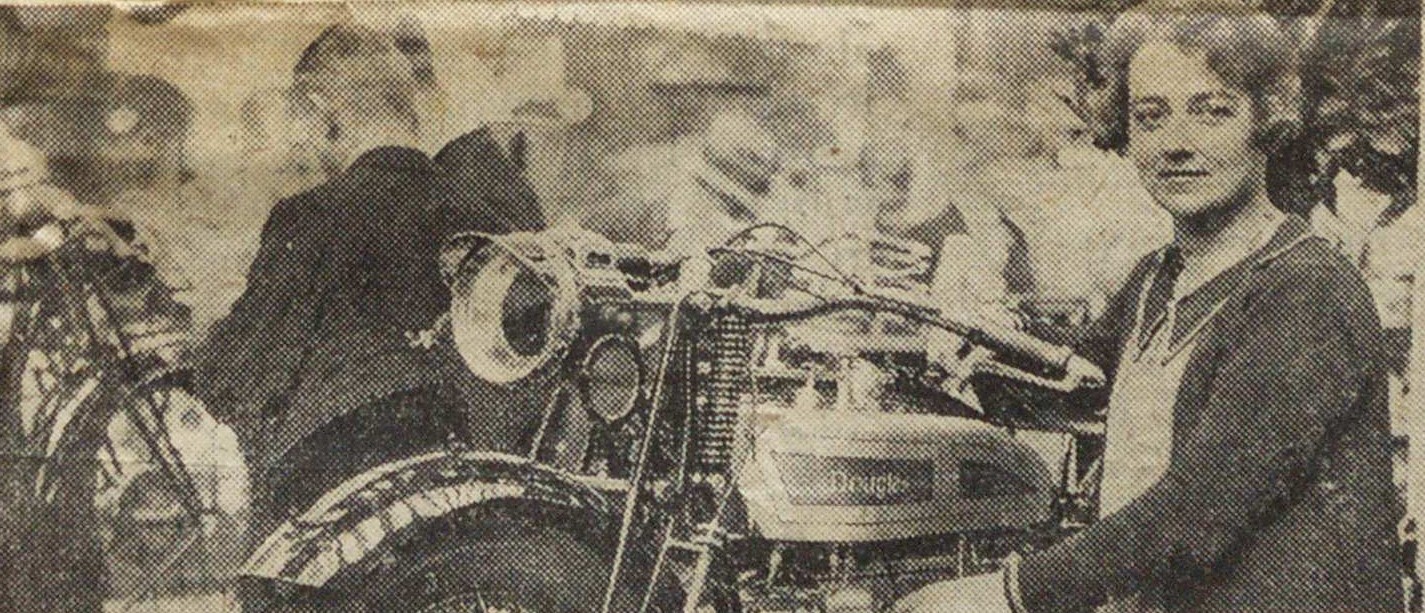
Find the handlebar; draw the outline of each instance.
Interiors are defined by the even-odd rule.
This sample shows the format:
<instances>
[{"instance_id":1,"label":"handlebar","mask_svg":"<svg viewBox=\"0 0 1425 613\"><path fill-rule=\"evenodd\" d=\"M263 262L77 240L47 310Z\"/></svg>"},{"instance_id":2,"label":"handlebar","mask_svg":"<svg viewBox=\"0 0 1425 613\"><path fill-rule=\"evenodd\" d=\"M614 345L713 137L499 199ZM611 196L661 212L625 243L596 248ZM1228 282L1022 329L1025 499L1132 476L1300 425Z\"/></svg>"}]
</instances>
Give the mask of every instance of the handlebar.
<instances>
[{"instance_id":1,"label":"handlebar","mask_svg":"<svg viewBox=\"0 0 1425 613\"><path fill-rule=\"evenodd\" d=\"M1054 379L1049 379L997 362L987 363L976 370L1064 391L1085 387L1097 387L1105 384L1106 378L1100 369L1074 353L1073 349L1047 342L1015 329L978 318L967 320L948 317L934 308L884 296L864 295L823 299L812 297L801 299L763 299L734 294L725 297L723 304L738 310L751 321L758 323L776 323L807 318L839 311L889 312L923 324L943 329L963 337L975 344L984 346L1003 356L1010 356L1028 360L1043 366Z\"/></svg>"},{"instance_id":2,"label":"handlebar","mask_svg":"<svg viewBox=\"0 0 1425 613\"><path fill-rule=\"evenodd\" d=\"M789 298L768 299L733 296L725 303L741 311L751 320L766 323L774 323L807 318L839 311L864 311L889 312L917 322L943 329L1000 352L1031 360L1050 369L1063 371L1073 354L1073 349L1046 342L1014 329L987 321L969 321L949 318L927 307L909 304L898 300L874 296L841 297L830 299L807 298L801 299Z\"/></svg>"}]
</instances>

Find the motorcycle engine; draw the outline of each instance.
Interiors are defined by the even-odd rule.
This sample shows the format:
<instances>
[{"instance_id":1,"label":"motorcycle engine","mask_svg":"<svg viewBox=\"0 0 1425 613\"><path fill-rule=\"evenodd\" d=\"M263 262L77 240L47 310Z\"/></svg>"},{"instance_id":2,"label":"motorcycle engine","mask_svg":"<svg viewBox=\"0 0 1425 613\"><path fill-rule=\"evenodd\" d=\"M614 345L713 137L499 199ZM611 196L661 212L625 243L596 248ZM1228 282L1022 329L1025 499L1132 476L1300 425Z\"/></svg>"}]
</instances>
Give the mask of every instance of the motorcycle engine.
<instances>
[{"instance_id":1,"label":"motorcycle engine","mask_svg":"<svg viewBox=\"0 0 1425 613\"><path fill-rule=\"evenodd\" d=\"M737 311L709 310L681 320L687 338L669 346L664 361L643 353L661 347L660 334L679 330L663 312L672 304L662 290L678 284L678 271L638 252L601 242L526 235L471 235L453 238L443 257L453 295L451 333L471 373L491 382L515 383L571 354L578 359L570 411L542 426L535 449L541 461L573 473L627 479L638 461L640 409L649 399L667 403L655 447L666 484L689 475L670 501L649 495L650 526L678 512L678 530L668 530L673 574L693 586L711 580L735 593L742 611L882 611L902 595L933 581L989 571L1007 554L1057 537L1058 468L1071 444L1065 435L1015 432L974 419L935 413L919 405L914 394L891 393L888 372L867 358L903 360L913 372L926 362L930 341L914 326L895 318L848 316L774 324L756 323ZM720 560L715 579L690 579L700 566L679 562L683 552L715 552ZM655 394L661 375L668 377L668 401Z\"/></svg>"},{"instance_id":2,"label":"motorcycle engine","mask_svg":"<svg viewBox=\"0 0 1425 613\"><path fill-rule=\"evenodd\" d=\"M766 567L749 570L740 585L744 610L880 610L902 595L929 582L991 570L1008 553L1023 546L1030 535L1052 522L1056 489L1053 442L1045 437L1037 446L990 424L954 417L862 411L802 411L766 405L745 412L752 449L737 479L750 530L766 551L744 551L744 560L766 557Z\"/></svg>"}]
</instances>

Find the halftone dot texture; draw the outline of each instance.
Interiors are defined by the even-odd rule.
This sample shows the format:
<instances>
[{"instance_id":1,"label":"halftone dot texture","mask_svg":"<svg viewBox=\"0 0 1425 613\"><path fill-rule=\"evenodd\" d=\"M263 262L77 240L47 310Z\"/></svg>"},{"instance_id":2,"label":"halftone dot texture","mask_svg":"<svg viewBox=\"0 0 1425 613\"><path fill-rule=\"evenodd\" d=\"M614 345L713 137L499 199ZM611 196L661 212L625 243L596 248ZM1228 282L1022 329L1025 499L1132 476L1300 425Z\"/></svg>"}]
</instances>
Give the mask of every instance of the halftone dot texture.
<instances>
[{"instance_id":1,"label":"halftone dot texture","mask_svg":"<svg viewBox=\"0 0 1425 613\"><path fill-rule=\"evenodd\" d=\"M26 554L0 566L0 607L142 611L227 611L239 563L282 517L300 512L359 471L444 445L452 434L507 452L532 435L526 408L541 412L556 383L546 377L508 388L439 389L459 360L415 349L449 302L436 262L438 243L455 231L507 232L579 226L613 240L687 255L716 245L755 219L787 224L817 243L876 238L895 247L907 282L946 304L1023 303L1047 320L1070 322L1101 316L1142 257L1172 239L1172 221L1143 189L1132 162L1111 152L1126 136L1109 23L1133 2L1103 1L981 6L489 4L485 3L0 7L0 235L29 233L77 204L103 220L101 233L68 231L90 276L66 277L62 292L23 292L43 278L0 263L0 300L55 316L45 334L4 334L5 343L40 343L4 356L28 384L0 390L6 414L63 415L67 400L148 381L138 415L90 425L96 480L65 491L97 500L92 514L45 507L30 526L0 497L0 537ZM1405 0L1266 0L1247 7L1216 2L1151 2L1142 29L1190 46L1227 29L1262 43L1251 48L1297 68L1299 78L1263 83L1264 137L1274 143L1267 179L1278 207L1325 221L1354 264L1376 271L1418 241L1371 241L1372 227L1425 234L1409 210L1417 198L1419 5ZM82 306L94 290L108 293L117 328L135 361L94 349L113 340ZM1247 86L1278 75L1254 58L1214 58ZM538 537L576 570L592 563L568 543L544 533ZM1387 331L1385 358L1402 370L1410 331ZM470 424L454 408L473 395L490 410ZM1180 13L1218 15L1173 31ZM27 500L22 481L7 476L5 495ZM189 473L178 486L159 457ZM92 409L98 415L124 406L115 399ZM1253 37L1265 24L1279 28L1278 37Z\"/></svg>"}]
</instances>

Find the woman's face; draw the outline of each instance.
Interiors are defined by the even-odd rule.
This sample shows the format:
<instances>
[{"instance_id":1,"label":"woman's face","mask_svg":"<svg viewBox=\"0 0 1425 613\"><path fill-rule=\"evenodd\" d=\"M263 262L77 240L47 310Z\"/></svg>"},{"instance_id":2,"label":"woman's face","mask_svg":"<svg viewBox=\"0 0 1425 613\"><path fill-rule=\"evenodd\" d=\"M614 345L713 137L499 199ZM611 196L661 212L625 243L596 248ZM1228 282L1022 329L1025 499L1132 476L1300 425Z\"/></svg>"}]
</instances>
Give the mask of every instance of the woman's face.
<instances>
[{"instance_id":1,"label":"woman's face","mask_svg":"<svg viewBox=\"0 0 1425 613\"><path fill-rule=\"evenodd\" d=\"M1148 43L1133 56L1128 71L1129 154L1137 166L1142 183L1158 204L1177 218L1193 218L1241 203L1255 186L1260 185L1265 172L1265 156L1253 145L1254 121L1253 105L1248 94L1225 83L1209 66L1204 54L1166 43Z\"/></svg>"}]
</instances>

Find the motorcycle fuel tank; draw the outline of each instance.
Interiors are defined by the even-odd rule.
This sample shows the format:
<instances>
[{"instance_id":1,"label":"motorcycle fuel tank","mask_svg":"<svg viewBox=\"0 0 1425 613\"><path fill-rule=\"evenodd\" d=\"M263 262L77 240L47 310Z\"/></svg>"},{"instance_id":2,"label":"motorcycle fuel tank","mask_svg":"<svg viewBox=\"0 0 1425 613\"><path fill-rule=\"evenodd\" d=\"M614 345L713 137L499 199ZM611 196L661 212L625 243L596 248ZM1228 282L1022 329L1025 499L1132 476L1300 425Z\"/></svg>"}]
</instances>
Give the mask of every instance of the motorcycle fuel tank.
<instances>
[{"instance_id":1,"label":"motorcycle fuel tank","mask_svg":"<svg viewBox=\"0 0 1425 613\"><path fill-rule=\"evenodd\" d=\"M738 484L753 525L762 536L775 540L811 542L849 542L887 540L1028 526L1048 521L1055 492L1051 460L1033 446L992 425L955 417L843 411L787 411L776 408L749 410L751 457L741 468Z\"/></svg>"}]
</instances>

